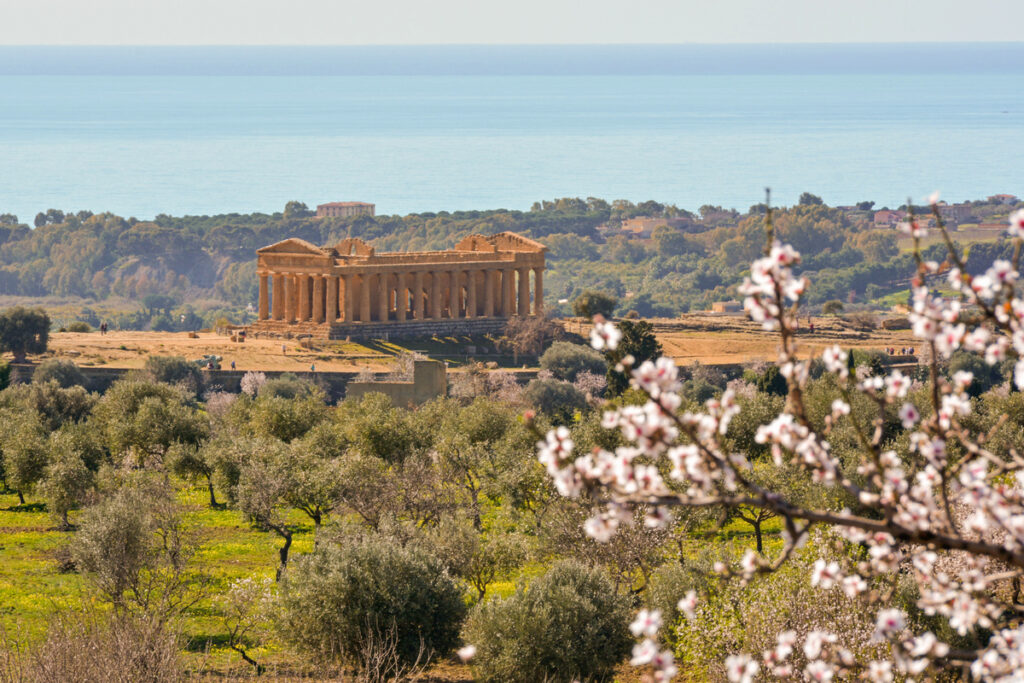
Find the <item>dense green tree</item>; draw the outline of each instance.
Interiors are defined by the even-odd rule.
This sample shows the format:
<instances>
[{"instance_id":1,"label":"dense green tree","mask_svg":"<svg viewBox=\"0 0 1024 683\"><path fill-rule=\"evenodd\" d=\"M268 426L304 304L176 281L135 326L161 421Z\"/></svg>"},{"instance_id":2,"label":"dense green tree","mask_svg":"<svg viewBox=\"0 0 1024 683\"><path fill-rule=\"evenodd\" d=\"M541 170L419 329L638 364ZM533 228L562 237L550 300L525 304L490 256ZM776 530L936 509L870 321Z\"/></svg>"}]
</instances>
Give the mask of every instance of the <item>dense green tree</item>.
<instances>
[{"instance_id":1,"label":"dense green tree","mask_svg":"<svg viewBox=\"0 0 1024 683\"><path fill-rule=\"evenodd\" d=\"M44 472L40 489L46 503L48 512L59 519L63 530L69 530L71 526L68 516L70 511L80 506L86 499L94 484L95 474L87 466L81 455L66 436L61 431L51 435L50 444L51 453L48 464Z\"/></svg>"},{"instance_id":2,"label":"dense green tree","mask_svg":"<svg viewBox=\"0 0 1024 683\"><path fill-rule=\"evenodd\" d=\"M535 409L548 417L557 424L571 424L578 414L586 410L587 405L586 396L578 389L570 383L553 379L535 379L528 384L523 395L525 401Z\"/></svg>"},{"instance_id":3,"label":"dense green tree","mask_svg":"<svg viewBox=\"0 0 1024 683\"><path fill-rule=\"evenodd\" d=\"M607 376L607 389L610 396L617 396L623 393L629 386L628 379L625 374L616 370L615 366L628 355L632 356L637 366L647 360L653 360L662 354L662 348L655 335L653 325L646 321L621 320L618 324L622 337L616 350L605 352L608 367Z\"/></svg>"},{"instance_id":4,"label":"dense green tree","mask_svg":"<svg viewBox=\"0 0 1024 683\"><path fill-rule=\"evenodd\" d=\"M617 304L616 298L605 293L591 290L586 290L577 297L573 302L573 311L575 315L589 319L596 315L611 316Z\"/></svg>"},{"instance_id":5,"label":"dense green tree","mask_svg":"<svg viewBox=\"0 0 1024 683\"><path fill-rule=\"evenodd\" d=\"M179 444L197 446L209 437L209 423L196 409L188 396L179 389L168 385L131 377L114 382L96 405L93 414L111 452L137 467L161 462L172 445Z\"/></svg>"},{"instance_id":6,"label":"dense green tree","mask_svg":"<svg viewBox=\"0 0 1024 683\"><path fill-rule=\"evenodd\" d=\"M466 610L460 590L436 558L423 551L402 548L384 539L369 539L340 546L324 545L297 561L281 587L282 635L302 651L322 661L345 663L364 671L373 667L372 660L383 646L392 650L402 669L447 656L457 644L459 631ZM401 675L401 671L391 671L384 676Z\"/></svg>"},{"instance_id":7,"label":"dense green tree","mask_svg":"<svg viewBox=\"0 0 1024 683\"><path fill-rule=\"evenodd\" d=\"M284 208L284 218L287 219L306 218L314 214L305 203L297 201L288 201Z\"/></svg>"},{"instance_id":8,"label":"dense green tree","mask_svg":"<svg viewBox=\"0 0 1024 683\"><path fill-rule=\"evenodd\" d=\"M6 484L17 492L20 503L25 504L25 494L32 493L38 483L43 479L49 460L45 429L32 413L6 410L0 416L0 449L2 449L3 469Z\"/></svg>"},{"instance_id":9,"label":"dense green tree","mask_svg":"<svg viewBox=\"0 0 1024 683\"><path fill-rule=\"evenodd\" d=\"M597 682L613 680L616 668L624 659L633 643L627 627L630 615L629 600L615 592L606 575L599 569L564 561L527 586L522 585L508 598L480 603L469 616L463 637L476 646L476 655L472 661L475 678L486 683L531 683L535 681L580 681Z\"/></svg>"},{"instance_id":10,"label":"dense green tree","mask_svg":"<svg viewBox=\"0 0 1024 683\"><path fill-rule=\"evenodd\" d=\"M581 372L588 372L596 374L604 374L607 368L604 357L590 347L566 342L559 341L553 343L541 356L539 360L541 368L549 371L558 379L573 383Z\"/></svg>"},{"instance_id":11,"label":"dense green tree","mask_svg":"<svg viewBox=\"0 0 1024 683\"><path fill-rule=\"evenodd\" d=\"M145 370L152 376L155 381L179 386L193 396L198 396L203 386L203 379L201 371L197 364L179 356L156 356L152 355L147 357L144 366Z\"/></svg>"},{"instance_id":12,"label":"dense green tree","mask_svg":"<svg viewBox=\"0 0 1024 683\"><path fill-rule=\"evenodd\" d=\"M50 318L41 308L31 309L18 306L3 311L0 315L0 350L12 352L16 362L25 362L26 355L43 353L47 348L50 326Z\"/></svg>"}]
</instances>

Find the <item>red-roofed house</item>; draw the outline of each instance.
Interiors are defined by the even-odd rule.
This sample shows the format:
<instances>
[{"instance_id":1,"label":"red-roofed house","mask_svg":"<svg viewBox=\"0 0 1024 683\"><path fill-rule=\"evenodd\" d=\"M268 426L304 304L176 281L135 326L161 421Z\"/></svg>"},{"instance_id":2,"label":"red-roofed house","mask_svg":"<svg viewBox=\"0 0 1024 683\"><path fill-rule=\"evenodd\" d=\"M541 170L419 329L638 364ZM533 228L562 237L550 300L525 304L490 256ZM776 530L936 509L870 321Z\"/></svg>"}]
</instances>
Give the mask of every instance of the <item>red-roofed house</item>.
<instances>
[{"instance_id":1,"label":"red-roofed house","mask_svg":"<svg viewBox=\"0 0 1024 683\"><path fill-rule=\"evenodd\" d=\"M316 214L317 218L330 217L346 217L365 214L371 216L375 215L375 205L371 203L361 202L331 202L318 205Z\"/></svg>"},{"instance_id":2,"label":"red-roofed house","mask_svg":"<svg viewBox=\"0 0 1024 683\"><path fill-rule=\"evenodd\" d=\"M1009 194L997 194L987 198L989 202L997 203L1007 205L1015 204L1020 200L1015 195Z\"/></svg>"}]
</instances>

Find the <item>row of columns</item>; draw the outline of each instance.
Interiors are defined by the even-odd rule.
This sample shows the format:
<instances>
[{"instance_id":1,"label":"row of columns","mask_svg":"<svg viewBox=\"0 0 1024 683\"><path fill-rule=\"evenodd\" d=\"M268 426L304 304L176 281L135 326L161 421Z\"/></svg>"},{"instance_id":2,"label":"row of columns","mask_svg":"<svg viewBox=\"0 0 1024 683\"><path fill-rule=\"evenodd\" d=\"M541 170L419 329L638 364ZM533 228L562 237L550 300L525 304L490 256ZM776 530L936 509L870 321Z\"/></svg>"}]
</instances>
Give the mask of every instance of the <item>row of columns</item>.
<instances>
[{"instance_id":1,"label":"row of columns","mask_svg":"<svg viewBox=\"0 0 1024 683\"><path fill-rule=\"evenodd\" d=\"M347 273L337 276L296 273L259 273L259 320L331 322L377 322L453 318L500 317L539 315L543 313L543 268L522 267L501 269L453 269L445 271L415 271L411 273ZM534 276L533 296L530 290L530 271Z\"/></svg>"}]
</instances>

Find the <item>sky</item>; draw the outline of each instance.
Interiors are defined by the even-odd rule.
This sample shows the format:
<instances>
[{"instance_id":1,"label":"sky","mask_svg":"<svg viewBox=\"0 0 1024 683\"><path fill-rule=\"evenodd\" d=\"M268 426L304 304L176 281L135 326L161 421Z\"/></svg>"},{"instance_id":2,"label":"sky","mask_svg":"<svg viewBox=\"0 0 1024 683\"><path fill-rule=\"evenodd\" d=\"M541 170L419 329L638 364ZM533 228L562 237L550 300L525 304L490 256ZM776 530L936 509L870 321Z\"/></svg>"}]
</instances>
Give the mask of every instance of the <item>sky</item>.
<instances>
[{"instance_id":1,"label":"sky","mask_svg":"<svg viewBox=\"0 0 1024 683\"><path fill-rule=\"evenodd\" d=\"M1020 26L1024 25L1024 1L1015 0L0 0L0 45L320 45L409 44L549 44L939 42L993 42L1021 40Z\"/></svg>"}]
</instances>

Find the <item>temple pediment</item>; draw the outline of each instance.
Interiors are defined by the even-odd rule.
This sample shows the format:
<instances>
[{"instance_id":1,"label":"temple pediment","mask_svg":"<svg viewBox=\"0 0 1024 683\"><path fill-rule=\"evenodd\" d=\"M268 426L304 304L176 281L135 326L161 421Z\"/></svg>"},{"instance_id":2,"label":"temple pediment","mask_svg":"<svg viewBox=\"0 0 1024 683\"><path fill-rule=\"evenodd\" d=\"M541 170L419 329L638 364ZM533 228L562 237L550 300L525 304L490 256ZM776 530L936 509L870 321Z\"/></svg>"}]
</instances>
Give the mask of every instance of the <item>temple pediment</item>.
<instances>
[{"instance_id":1,"label":"temple pediment","mask_svg":"<svg viewBox=\"0 0 1024 683\"><path fill-rule=\"evenodd\" d=\"M334 248L338 255L343 256L373 256L375 253L375 248L359 238L347 238L340 241Z\"/></svg>"},{"instance_id":2,"label":"temple pediment","mask_svg":"<svg viewBox=\"0 0 1024 683\"><path fill-rule=\"evenodd\" d=\"M455 251L477 252L488 253L493 253L497 251L496 246L487 237L477 234L472 234L462 239L455 247Z\"/></svg>"},{"instance_id":3,"label":"temple pediment","mask_svg":"<svg viewBox=\"0 0 1024 683\"><path fill-rule=\"evenodd\" d=\"M498 251L508 251L538 253L543 253L547 250L544 245L536 241L513 232L500 232L486 239L495 246Z\"/></svg>"},{"instance_id":4,"label":"temple pediment","mask_svg":"<svg viewBox=\"0 0 1024 683\"><path fill-rule=\"evenodd\" d=\"M291 254L314 255L323 256L329 254L325 250L299 238L290 238L257 250L257 254L263 255L270 254Z\"/></svg>"}]
</instances>

